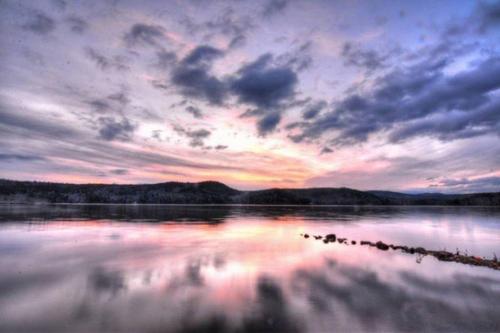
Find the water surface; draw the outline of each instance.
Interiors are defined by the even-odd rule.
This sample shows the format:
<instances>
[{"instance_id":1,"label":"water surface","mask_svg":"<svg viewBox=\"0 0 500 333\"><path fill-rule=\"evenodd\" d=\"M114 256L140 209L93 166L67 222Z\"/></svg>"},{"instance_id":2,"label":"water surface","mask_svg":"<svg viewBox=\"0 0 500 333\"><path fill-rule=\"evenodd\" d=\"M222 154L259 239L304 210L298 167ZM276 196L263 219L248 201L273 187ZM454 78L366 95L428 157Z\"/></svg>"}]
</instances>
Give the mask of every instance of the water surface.
<instances>
[{"instance_id":1,"label":"water surface","mask_svg":"<svg viewBox=\"0 0 500 333\"><path fill-rule=\"evenodd\" d=\"M17 332L123 332L216 332L220 331L257 332L270 331L283 332L466 331L500 331L500 272L486 268L438 261L432 256L424 257L356 245L328 244L300 237L301 233L323 234L332 233L358 241L367 240L437 249L457 250L491 258L495 252L500 257L500 210L493 208L427 207L279 207L84 205L55 205L51 206L0 206L0 331Z\"/></svg>"}]
</instances>

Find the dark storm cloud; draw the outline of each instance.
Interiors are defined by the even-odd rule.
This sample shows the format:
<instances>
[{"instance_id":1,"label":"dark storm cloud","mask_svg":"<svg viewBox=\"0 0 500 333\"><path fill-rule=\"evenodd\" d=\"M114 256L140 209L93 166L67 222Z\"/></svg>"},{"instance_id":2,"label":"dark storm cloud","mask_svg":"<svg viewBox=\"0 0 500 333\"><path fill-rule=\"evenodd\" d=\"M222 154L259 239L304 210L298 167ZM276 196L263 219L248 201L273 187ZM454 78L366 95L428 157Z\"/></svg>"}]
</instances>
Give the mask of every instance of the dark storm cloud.
<instances>
[{"instance_id":1,"label":"dark storm cloud","mask_svg":"<svg viewBox=\"0 0 500 333\"><path fill-rule=\"evenodd\" d=\"M287 7L289 3L289 0L268 0L263 9L262 10L262 15L265 17L271 17L280 13L284 11Z\"/></svg>"},{"instance_id":2,"label":"dark storm cloud","mask_svg":"<svg viewBox=\"0 0 500 333\"><path fill-rule=\"evenodd\" d=\"M87 30L88 28L88 22L83 19L77 16L69 16L65 21L70 29L72 31L76 33L81 34Z\"/></svg>"},{"instance_id":3,"label":"dark storm cloud","mask_svg":"<svg viewBox=\"0 0 500 333\"><path fill-rule=\"evenodd\" d=\"M226 145L217 145L213 148L216 150L224 150L228 148L228 146Z\"/></svg>"},{"instance_id":4,"label":"dark storm cloud","mask_svg":"<svg viewBox=\"0 0 500 333\"><path fill-rule=\"evenodd\" d=\"M192 106L188 106L185 108L186 112L190 113L195 118L199 119L203 118L203 114L199 108Z\"/></svg>"},{"instance_id":5,"label":"dark storm cloud","mask_svg":"<svg viewBox=\"0 0 500 333\"><path fill-rule=\"evenodd\" d=\"M191 139L189 145L192 147L205 147L204 140L207 138L211 135L210 131L206 129L202 129L194 130L186 129L178 125L174 126L174 131L175 131L180 135L187 137Z\"/></svg>"},{"instance_id":6,"label":"dark storm cloud","mask_svg":"<svg viewBox=\"0 0 500 333\"><path fill-rule=\"evenodd\" d=\"M26 30L39 34L44 35L49 33L55 29L56 25L54 19L43 13L39 12L39 13L34 14L30 21L26 23L23 27Z\"/></svg>"},{"instance_id":7,"label":"dark storm cloud","mask_svg":"<svg viewBox=\"0 0 500 333\"><path fill-rule=\"evenodd\" d=\"M124 40L128 46L146 45L153 46L161 46L161 43L167 40L165 33L165 29L159 25L151 25L139 23L133 25L130 29L124 36Z\"/></svg>"},{"instance_id":8,"label":"dark storm cloud","mask_svg":"<svg viewBox=\"0 0 500 333\"><path fill-rule=\"evenodd\" d=\"M102 117L98 119L100 127L99 132L99 138L108 141L116 140L121 141L129 141L132 135L136 128L127 118L123 118L119 121L114 118L110 117Z\"/></svg>"},{"instance_id":9,"label":"dark storm cloud","mask_svg":"<svg viewBox=\"0 0 500 333\"><path fill-rule=\"evenodd\" d=\"M98 68L105 70L112 68L116 70L128 70L129 68L124 63L124 59L120 57L116 57L110 58L105 56L101 53L95 49L91 47L86 47L84 50L85 54L91 61L95 63Z\"/></svg>"},{"instance_id":10,"label":"dark storm cloud","mask_svg":"<svg viewBox=\"0 0 500 333\"><path fill-rule=\"evenodd\" d=\"M302 114L302 118L305 120L309 120L315 118L325 107L326 109L327 104L325 101L321 100L309 105L303 110Z\"/></svg>"},{"instance_id":11,"label":"dark storm cloud","mask_svg":"<svg viewBox=\"0 0 500 333\"><path fill-rule=\"evenodd\" d=\"M359 46L348 42L345 42L342 49L341 55L344 59L345 64L351 66L359 67L365 69L367 73L371 73L381 68L385 67L384 57L373 50L367 50L363 49Z\"/></svg>"},{"instance_id":12,"label":"dark storm cloud","mask_svg":"<svg viewBox=\"0 0 500 333\"><path fill-rule=\"evenodd\" d=\"M288 99L292 99L295 94L295 88L298 81L296 73L291 69L287 67L273 67L271 64L273 57L270 53L260 57L252 63L246 65L239 70L237 77L232 80L230 87L231 91L238 97L239 102L253 105L260 108L266 109L278 107L280 103Z\"/></svg>"},{"instance_id":13,"label":"dark storm cloud","mask_svg":"<svg viewBox=\"0 0 500 333\"><path fill-rule=\"evenodd\" d=\"M491 56L479 63L472 69L464 70L453 75L445 75L444 71L449 59L425 59L421 62L404 68L398 68L375 80L373 90L363 94L354 93L337 102L334 110L317 119L298 135L292 137L297 142L307 138L316 138L327 132L335 132L336 136L331 143L338 145L352 144L366 141L370 134L382 131L393 131L389 139L394 142L422 134L436 137L445 140L475 136L486 133L499 133L500 112L498 112L499 98L492 93L500 87L500 57Z\"/></svg>"},{"instance_id":14,"label":"dark storm cloud","mask_svg":"<svg viewBox=\"0 0 500 333\"><path fill-rule=\"evenodd\" d=\"M281 113L279 112L274 112L265 116L259 120L257 124L258 132L260 136L265 136L275 130L281 119Z\"/></svg>"},{"instance_id":15,"label":"dark storm cloud","mask_svg":"<svg viewBox=\"0 0 500 333\"><path fill-rule=\"evenodd\" d=\"M224 101L227 91L226 84L210 73L210 69L213 61L217 58L223 55L223 52L212 47L202 45L192 50L174 69L171 74L171 82L179 88L179 92L185 97L195 98L207 101L212 104L221 105Z\"/></svg>"}]
</instances>

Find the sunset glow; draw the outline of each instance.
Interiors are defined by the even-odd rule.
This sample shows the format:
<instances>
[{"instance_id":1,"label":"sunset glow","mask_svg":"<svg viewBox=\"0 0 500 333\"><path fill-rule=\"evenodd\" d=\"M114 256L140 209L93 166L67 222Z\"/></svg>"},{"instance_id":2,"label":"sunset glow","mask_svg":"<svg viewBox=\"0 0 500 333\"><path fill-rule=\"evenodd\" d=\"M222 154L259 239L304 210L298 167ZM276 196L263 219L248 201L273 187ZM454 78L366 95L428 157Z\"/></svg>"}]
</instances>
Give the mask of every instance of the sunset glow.
<instances>
[{"instance_id":1,"label":"sunset glow","mask_svg":"<svg viewBox=\"0 0 500 333\"><path fill-rule=\"evenodd\" d=\"M152 183L170 181L196 182L213 179L243 190L276 187L350 187L364 190L377 189L423 192L461 192L498 191L500 187L500 107L499 7L496 1L400 1L302 1L268 0L256 2L211 1L90 1L7 1L0 3L1 54L0 109L0 178L78 183Z\"/></svg>"}]
</instances>

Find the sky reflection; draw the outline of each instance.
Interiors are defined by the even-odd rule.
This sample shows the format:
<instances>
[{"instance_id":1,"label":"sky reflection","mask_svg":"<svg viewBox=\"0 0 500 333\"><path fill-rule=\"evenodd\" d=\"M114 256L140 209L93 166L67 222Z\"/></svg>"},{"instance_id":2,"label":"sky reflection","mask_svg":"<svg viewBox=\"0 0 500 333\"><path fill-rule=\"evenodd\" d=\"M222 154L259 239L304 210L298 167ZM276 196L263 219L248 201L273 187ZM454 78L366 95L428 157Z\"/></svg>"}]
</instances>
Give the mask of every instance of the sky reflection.
<instances>
[{"instance_id":1,"label":"sky reflection","mask_svg":"<svg viewBox=\"0 0 500 333\"><path fill-rule=\"evenodd\" d=\"M489 218L482 210L471 211L430 209L395 210L393 217L385 207L382 213L368 207L369 212L349 214L344 208L330 208L326 218L314 218L314 212L268 209L268 216L261 210L254 214L244 208L231 208L141 207L143 214L169 220L152 223L132 214L127 222L111 219L129 208L109 206L100 210L101 218L81 219L88 207L61 208L58 213L35 214L23 221L13 208L2 209L3 221L0 225L0 267L8 267L0 271L0 331L106 331L179 332L234 331L244 332L283 331L424 331L497 331L500 325L496 311L500 306L500 277L497 271L452 263L438 262L435 258L427 257L417 264L415 256L351 245L329 244L301 238L300 232L324 233L335 232L350 239L379 239L412 245L429 244L429 248L468 246L484 256L498 250L499 238L498 211L490 210Z\"/></svg>"}]
</instances>

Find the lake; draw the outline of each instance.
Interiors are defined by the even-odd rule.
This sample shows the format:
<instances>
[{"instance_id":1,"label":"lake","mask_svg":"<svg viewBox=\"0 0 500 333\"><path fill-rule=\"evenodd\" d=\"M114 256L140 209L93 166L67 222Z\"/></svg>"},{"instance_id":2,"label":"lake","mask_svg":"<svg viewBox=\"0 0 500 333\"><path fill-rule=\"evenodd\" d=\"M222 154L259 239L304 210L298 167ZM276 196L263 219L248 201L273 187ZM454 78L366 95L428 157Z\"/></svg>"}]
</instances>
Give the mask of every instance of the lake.
<instances>
[{"instance_id":1,"label":"lake","mask_svg":"<svg viewBox=\"0 0 500 333\"><path fill-rule=\"evenodd\" d=\"M360 240L379 241L438 250L459 251L489 258L500 255L500 209L481 207L314 207L119 205L56 205L38 206L0 205L0 332L268 332L358 332L443 331L500 332L500 271L452 262L442 262L431 256L414 255L359 245ZM349 239L346 245L301 237L305 232L314 235L334 234Z\"/></svg>"}]
</instances>

